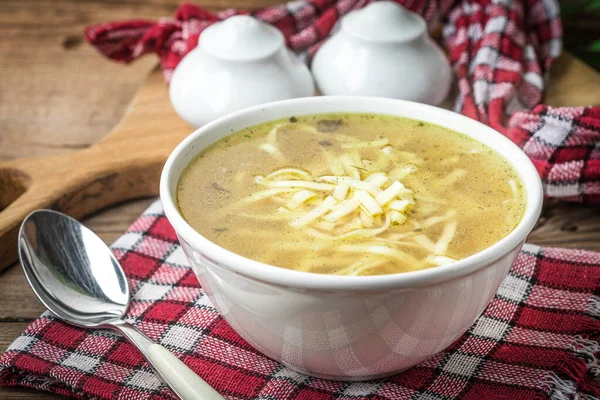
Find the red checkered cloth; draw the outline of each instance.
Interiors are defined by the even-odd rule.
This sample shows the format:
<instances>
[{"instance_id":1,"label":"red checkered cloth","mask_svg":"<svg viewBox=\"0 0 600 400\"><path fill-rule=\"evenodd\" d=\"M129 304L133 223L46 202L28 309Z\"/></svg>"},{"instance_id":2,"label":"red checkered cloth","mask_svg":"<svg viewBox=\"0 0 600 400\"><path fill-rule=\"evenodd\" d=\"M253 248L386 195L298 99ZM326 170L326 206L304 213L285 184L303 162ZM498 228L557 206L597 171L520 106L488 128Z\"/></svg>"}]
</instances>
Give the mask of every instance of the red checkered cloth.
<instances>
[{"instance_id":1,"label":"red checkered cloth","mask_svg":"<svg viewBox=\"0 0 600 400\"><path fill-rule=\"evenodd\" d=\"M215 310L190 268L158 201L148 209L112 247L126 271L133 296L127 319L151 338L171 350L204 379L228 399L311 399L474 399L596 399L600 394L600 344L600 253L526 245L484 313L467 332L446 350L410 370L385 379L356 383L348 383L312 378L295 372L264 356L241 339ZM66 395L104 399L170 399L175 397L158 379L140 353L120 336L110 331L80 329L66 324L46 313L28 327L0 358L0 384L31 387Z\"/></svg>"},{"instance_id":2,"label":"red checkered cloth","mask_svg":"<svg viewBox=\"0 0 600 400\"><path fill-rule=\"evenodd\" d=\"M544 107L536 108L529 114L516 114L506 128L507 116L521 110L530 110L541 102L547 76L552 60L560 54L562 31L557 0L396 0L401 4L419 13L431 24L443 20L445 43L458 80L458 95L455 101L455 110L488 124L512 138L535 160L544 181L547 196L564 198L571 201L600 203L600 115L598 109L568 108L553 110ZM184 55L196 46L201 32L213 23L241 12L233 9L213 14L195 5L184 3L177 9L174 19L162 19L157 22L140 20L106 23L88 27L85 31L86 39L104 55L118 61L129 62L147 53L159 54L166 81L170 79L173 70ZM340 17L369 3L374 0L300 0L252 11L252 15L279 28L285 36L289 47L308 62L321 44L337 30ZM527 121L526 129L519 125Z\"/></svg>"},{"instance_id":3,"label":"red checkered cloth","mask_svg":"<svg viewBox=\"0 0 600 400\"><path fill-rule=\"evenodd\" d=\"M534 108L532 112L516 112L510 120L505 134L514 142L519 145L532 160L541 176L545 193L549 197L554 197L576 202L600 204L600 107L589 108L583 107L555 108L539 105Z\"/></svg>"}]
</instances>

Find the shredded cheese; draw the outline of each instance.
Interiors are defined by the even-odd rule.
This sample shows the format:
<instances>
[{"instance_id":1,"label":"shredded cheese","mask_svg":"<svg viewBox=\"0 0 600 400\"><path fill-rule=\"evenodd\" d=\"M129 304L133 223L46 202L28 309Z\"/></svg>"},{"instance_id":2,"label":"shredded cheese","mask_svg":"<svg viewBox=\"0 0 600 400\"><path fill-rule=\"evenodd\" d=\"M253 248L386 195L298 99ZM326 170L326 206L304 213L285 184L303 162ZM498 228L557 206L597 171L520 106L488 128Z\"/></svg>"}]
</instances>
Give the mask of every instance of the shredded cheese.
<instances>
[{"instance_id":1,"label":"shredded cheese","mask_svg":"<svg viewBox=\"0 0 600 400\"><path fill-rule=\"evenodd\" d=\"M389 228L390 224L390 218L386 216L384 224L379 228L355 229L335 237L334 239L338 240L354 238L362 237L365 238L370 237L374 237L384 232ZM362 221L358 220L362 223Z\"/></svg>"},{"instance_id":2,"label":"shredded cheese","mask_svg":"<svg viewBox=\"0 0 600 400\"><path fill-rule=\"evenodd\" d=\"M284 124L276 124L271 130L268 134L266 138L266 142L275 147L277 146L277 137L278 129Z\"/></svg>"},{"instance_id":3,"label":"shredded cheese","mask_svg":"<svg viewBox=\"0 0 600 400\"><path fill-rule=\"evenodd\" d=\"M322 150L326 160L329 166L330 171L335 175L342 175L346 172L345 171L343 164L333 155L329 152L325 150Z\"/></svg>"},{"instance_id":4,"label":"shredded cheese","mask_svg":"<svg viewBox=\"0 0 600 400\"><path fill-rule=\"evenodd\" d=\"M266 176L266 179L275 179L276 177L284 175L285 176L299 176L306 180L311 179L311 175L307 172L301 169L297 168L282 168L273 172Z\"/></svg>"},{"instance_id":5,"label":"shredded cheese","mask_svg":"<svg viewBox=\"0 0 600 400\"><path fill-rule=\"evenodd\" d=\"M413 240L427 250L431 252L435 252L435 243L429 239L426 235L420 234L422 235L417 235L413 237Z\"/></svg>"},{"instance_id":6,"label":"shredded cheese","mask_svg":"<svg viewBox=\"0 0 600 400\"><path fill-rule=\"evenodd\" d=\"M442 255L446 252L448 247L450 243L453 239L456 232L457 222L453 221L448 223L444 227L441 237L435 245L434 252L438 255Z\"/></svg>"},{"instance_id":7,"label":"shredded cheese","mask_svg":"<svg viewBox=\"0 0 600 400\"><path fill-rule=\"evenodd\" d=\"M332 231L335 227L335 223L331 222L323 221L324 220L319 220L315 222L314 222L313 226L314 226L317 228L328 231Z\"/></svg>"},{"instance_id":8,"label":"shredded cheese","mask_svg":"<svg viewBox=\"0 0 600 400\"><path fill-rule=\"evenodd\" d=\"M285 167L277 170L265 176L255 176L255 184L269 188L251 196L247 201L256 201L269 198L274 202L285 206L277 208L277 217L271 219L288 218L291 226L304 229L310 235L321 238L343 239L375 237L389 229L391 225L398 225L406 223L408 218L405 214L414 202L413 193L397 180L393 181L383 172L379 171L369 174L364 180L346 175L327 175L315 178L308 172L298 168ZM345 154L345 162L357 162L357 154ZM347 165L343 164L340 169L346 172ZM328 155L332 160L339 161L332 156ZM306 212L300 210L309 208ZM320 232L325 230L328 234Z\"/></svg>"},{"instance_id":9,"label":"shredded cheese","mask_svg":"<svg viewBox=\"0 0 600 400\"><path fill-rule=\"evenodd\" d=\"M360 173L359 168L364 168L364 165L363 165L359 155L356 151L351 153L346 153L340 156L340 160L342 163L347 174L359 181L361 177Z\"/></svg>"},{"instance_id":10,"label":"shredded cheese","mask_svg":"<svg viewBox=\"0 0 600 400\"><path fill-rule=\"evenodd\" d=\"M295 193L292 197L287 203L287 207L291 209L295 209L297 208L306 201L314 197L318 196L318 194L312 191L305 189L304 189Z\"/></svg>"},{"instance_id":11,"label":"shredded cheese","mask_svg":"<svg viewBox=\"0 0 600 400\"><path fill-rule=\"evenodd\" d=\"M335 222L340 218L345 216L351 213L359 207L359 201L354 197L351 199L347 200L342 203L333 211L322 218L330 222Z\"/></svg>"},{"instance_id":12,"label":"shredded cheese","mask_svg":"<svg viewBox=\"0 0 600 400\"><path fill-rule=\"evenodd\" d=\"M295 190L291 188L272 188L274 189L269 189L262 191L254 193L242 199L241 199L240 203L244 204L245 203L250 203L273 197L281 193L289 193Z\"/></svg>"},{"instance_id":13,"label":"shredded cheese","mask_svg":"<svg viewBox=\"0 0 600 400\"><path fill-rule=\"evenodd\" d=\"M264 220L287 220L290 226L303 230L308 235L319 239L336 240L350 240L358 238L376 238L393 226L406 223L409 219L407 213L415 203L413 192L405 187L398 176L414 172L417 168L412 164L404 164L396 177L385 173L392 159L390 154L397 152L387 138L367 142L348 136L335 134L329 136L339 140L342 147L350 149L338 157L324 149L322 151L331 175L315 176L310 172L300 168L286 167L275 170L265 176L259 175L253 177L255 184L267 188L243 199L243 204L270 198L275 208L276 212ZM273 127L260 147L263 151L283 158L277 144L277 136L280 125ZM377 148L381 150L373 161L361 159L359 149L363 148ZM419 162L418 157L412 153L398 152L405 158ZM376 253L382 251L382 245L378 244L372 249Z\"/></svg>"},{"instance_id":14,"label":"shredded cheese","mask_svg":"<svg viewBox=\"0 0 600 400\"><path fill-rule=\"evenodd\" d=\"M344 225L342 227L342 232L347 233L354 232L362 228L363 228L363 223L359 215L356 217L352 218L352 220ZM345 235L340 235L342 236L338 236L338 238L341 238Z\"/></svg>"},{"instance_id":15,"label":"shredded cheese","mask_svg":"<svg viewBox=\"0 0 600 400\"><path fill-rule=\"evenodd\" d=\"M417 171L417 167L415 165L411 164L405 164L404 166L398 167L391 171L390 176L391 178L396 180L400 180L404 178L410 174L415 172Z\"/></svg>"},{"instance_id":16,"label":"shredded cheese","mask_svg":"<svg viewBox=\"0 0 600 400\"><path fill-rule=\"evenodd\" d=\"M409 200L405 199L406 200L394 200L389 202L388 205L389 208L396 211L401 212L405 211L410 204L411 204Z\"/></svg>"},{"instance_id":17,"label":"shredded cheese","mask_svg":"<svg viewBox=\"0 0 600 400\"><path fill-rule=\"evenodd\" d=\"M404 224L407 220L407 217L403 214L395 210L390 213L390 220L394 223L398 225Z\"/></svg>"},{"instance_id":18,"label":"shredded cheese","mask_svg":"<svg viewBox=\"0 0 600 400\"><path fill-rule=\"evenodd\" d=\"M358 200L360 204L362 209L370 215L372 216L377 215L383 213L383 210L376 200L366 191L362 190L358 190L355 194L356 199Z\"/></svg>"},{"instance_id":19,"label":"shredded cheese","mask_svg":"<svg viewBox=\"0 0 600 400\"><path fill-rule=\"evenodd\" d=\"M364 226L368 228L372 228L374 225L374 218L366 212L365 211L361 209L360 214L360 218Z\"/></svg>"},{"instance_id":20,"label":"shredded cheese","mask_svg":"<svg viewBox=\"0 0 600 400\"><path fill-rule=\"evenodd\" d=\"M263 143L263 144L259 146L259 148L272 156L281 162L285 162L285 158L278 148L273 145L269 143Z\"/></svg>"},{"instance_id":21,"label":"shredded cheese","mask_svg":"<svg viewBox=\"0 0 600 400\"><path fill-rule=\"evenodd\" d=\"M339 246L340 251L352 252L369 253L383 255L396 255L399 250L383 245L376 245L374 244L368 245L347 244Z\"/></svg>"},{"instance_id":22,"label":"shredded cheese","mask_svg":"<svg viewBox=\"0 0 600 400\"><path fill-rule=\"evenodd\" d=\"M332 196L328 196L323 202L302 216L290 222L290 226L297 227L297 228L306 226L315 220L319 218L325 214L335 205L336 201Z\"/></svg>"},{"instance_id":23,"label":"shredded cheese","mask_svg":"<svg viewBox=\"0 0 600 400\"><path fill-rule=\"evenodd\" d=\"M269 143L265 143L260 146L260 149L270 154L280 154L279 150L273 145Z\"/></svg>"},{"instance_id":24,"label":"shredded cheese","mask_svg":"<svg viewBox=\"0 0 600 400\"><path fill-rule=\"evenodd\" d=\"M392 154L394 150L392 146L386 146L381 149L381 150L383 153L388 155Z\"/></svg>"},{"instance_id":25,"label":"shredded cheese","mask_svg":"<svg viewBox=\"0 0 600 400\"><path fill-rule=\"evenodd\" d=\"M377 196L375 200L379 203L379 205L383 206L389 202L402 192L405 186L398 181L393 181L395 182Z\"/></svg>"},{"instance_id":26,"label":"shredded cheese","mask_svg":"<svg viewBox=\"0 0 600 400\"><path fill-rule=\"evenodd\" d=\"M448 200L438 197L440 192L424 185L428 178L428 170L419 171L419 166L426 161L416 154L402 151L402 143L391 144L387 138L368 141L333 132L324 133L307 127L307 132L318 136L318 140L323 142L321 165L317 170L309 171L289 165L261 175L252 176L241 168L235 175L236 180L253 180L257 188L255 193L238 201L239 213L245 217L285 223L307 235L306 241L284 243L290 251L321 251L334 245L332 256L339 267L337 273L347 275L361 275L372 274L374 268L387 268L389 263L402 264L405 271L448 264L456 261L448 250L457 233L456 210L451 208L443 216L439 211L441 205L448 206ZM258 147L285 164L285 158L279 147L278 138L282 123L274 126ZM466 176L466 170L452 167L451 171L435 184L450 186ZM272 212L265 215L254 215L245 209L258 200L262 210L266 204ZM514 198L519 195L518 182L508 180ZM434 238L429 227L443 225L439 238ZM449 167L459 162L459 156L440 161ZM411 211L415 206L418 217L425 220L411 218ZM308 270L305 259L300 265L300 270ZM340 153L329 152L326 148L339 150L346 149ZM407 248L408 253L398 248ZM410 189L402 183L408 182ZM356 262L357 253L361 258Z\"/></svg>"},{"instance_id":27,"label":"shredded cheese","mask_svg":"<svg viewBox=\"0 0 600 400\"><path fill-rule=\"evenodd\" d=\"M346 184L354 189L365 191L372 195L376 196L382 192L380 188L370 182L364 181L350 177L346 176L324 176L317 179L318 182L326 182L338 184L342 183Z\"/></svg>"},{"instance_id":28,"label":"shredded cheese","mask_svg":"<svg viewBox=\"0 0 600 400\"><path fill-rule=\"evenodd\" d=\"M385 173L381 172L377 172L368 176L365 180L365 182L367 182L379 188L388 182L388 178Z\"/></svg>"},{"instance_id":29,"label":"shredded cheese","mask_svg":"<svg viewBox=\"0 0 600 400\"><path fill-rule=\"evenodd\" d=\"M368 243L366 244L346 244L338 247L339 250L348 252L357 253L355 252L391 257L396 261L408 266L415 268L422 264L421 262L412 256L400 250L383 245Z\"/></svg>"},{"instance_id":30,"label":"shredded cheese","mask_svg":"<svg viewBox=\"0 0 600 400\"><path fill-rule=\"evenodd\" d=\"M452 209L445 214L441 216L437 216L431 217L426 219L422 224L423 228L427 228L432 226L441 222L444 222L450 219L456 215L456 210Z\"/></svg>"},{"instance_id":31,"label":"shredded cheese","mask_svg":"<svg viewBox=\"0 0 600 400\"><path fill-rule=\"evenodd\" d=\"M360 275L364 272L368 271L373 268L375 268L379 266L388 262L388 261L384 259L385 260L380 260L374 261L370 263L365 263L362 265L353 265L349 267L349 268L351 272L352 270L351 275L355 276L359 276Z\"/></svg>"},{"instance_id":32,"label":"shredded cheese","mask_svg":"<svg viewBox=\"0 0 600 400\"><path fill-rule=\"evenodd\" d=\"M342 184L337 185L335 189L334 188L333 196L335 199L339 201L344 200L347 194L349 189L349 185L345 183L340 183Z\"/></svg>"}]
</instances>

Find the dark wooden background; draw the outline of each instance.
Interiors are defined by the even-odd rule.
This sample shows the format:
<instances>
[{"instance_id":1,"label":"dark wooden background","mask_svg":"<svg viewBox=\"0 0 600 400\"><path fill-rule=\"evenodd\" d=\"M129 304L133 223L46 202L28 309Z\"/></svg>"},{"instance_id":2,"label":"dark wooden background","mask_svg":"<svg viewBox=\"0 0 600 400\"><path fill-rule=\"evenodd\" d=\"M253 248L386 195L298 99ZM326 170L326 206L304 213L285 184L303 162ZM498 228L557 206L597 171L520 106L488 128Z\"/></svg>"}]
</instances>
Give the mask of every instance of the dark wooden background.
<instances>
[{"instance_id":1,"label":"dark wooden background","mask_svg":"<svg viewBox=\"0 0 600 400\"><path fill-rule=\"evenodd\" d=\"M82 30L86 25L110 20L145 17L153 19L171 15L180 0L0 0L0 160L60 153L84 147L100 139L117 123L136 90L156 63L155 57L148 57L132 65L124 66L103 59L83 41ZM528 241L542 245L572 247L600 250L600 216L597 208L551 203L546 206L542 218ZM0 274L0 351L4 350L31 321L44 311L26 283L20 267L13 266ZM83 221L109 243L115 240L152 200L146 199L121 205L100 213ZM212 10L232 7L249 9L277 2L272 0L202 0L202 4ZM31 390L0 388L0 399L50 399L58 397ZM600 103L600 93L595 103Z\"/></svg>"}]
</instances>

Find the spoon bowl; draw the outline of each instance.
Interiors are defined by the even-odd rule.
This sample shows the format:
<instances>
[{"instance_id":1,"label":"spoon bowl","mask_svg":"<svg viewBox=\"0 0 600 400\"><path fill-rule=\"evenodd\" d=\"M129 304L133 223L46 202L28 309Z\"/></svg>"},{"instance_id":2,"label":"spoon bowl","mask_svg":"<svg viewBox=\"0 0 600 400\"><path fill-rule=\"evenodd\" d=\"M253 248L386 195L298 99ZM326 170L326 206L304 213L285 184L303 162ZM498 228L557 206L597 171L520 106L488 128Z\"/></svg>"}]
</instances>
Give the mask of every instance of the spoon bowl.
<instances>
[{"instance_id":1,"label":"spoon bowl","mask_svg":"<svg viewBox=\"0 0 600 400\"><path fill-rule=\"evenodd\" d=\"M70 217L55 211L47 210L40 210L29 215L24 221L20 229L18 250L24 271L30 285L40 300L51 312L67 322L84 327L98 327L120 319L124 316L129 304L129 290L124 273L118 261L102 240L89 229Z\"/></svg>"},{"instance_id":2,"label":"spoon bowl","mask_svg":"<svg viewBox=\"0 0 600 400\"><path fill-rule=\"evenodd\" d=\"M106 328L119 331L141 351L165 383L182 399L223 400L220 395L167 349L151 340L133 326L122 319L125 315L129 304L129 290L125 274L118 261L103 241L90 230L74 219L56 211L46 210L38 210L27 216L21 226L18 238L18 252L25 275L33 290L44 305L59 318L73 325L88 328Z\"/></svg>"}]
</instances>

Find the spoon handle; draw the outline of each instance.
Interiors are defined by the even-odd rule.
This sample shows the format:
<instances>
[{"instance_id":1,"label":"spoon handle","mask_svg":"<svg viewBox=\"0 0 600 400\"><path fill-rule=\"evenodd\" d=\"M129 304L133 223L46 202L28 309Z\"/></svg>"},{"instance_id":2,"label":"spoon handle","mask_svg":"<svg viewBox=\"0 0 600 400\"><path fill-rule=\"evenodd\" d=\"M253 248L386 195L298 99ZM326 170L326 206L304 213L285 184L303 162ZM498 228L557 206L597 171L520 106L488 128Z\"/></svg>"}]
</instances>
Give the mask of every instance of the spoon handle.
<instances>
[{"instance_id":1,"label":"spoon handle","mask_svg":"<svg viewBox=\"0 0 600 400\"><path fill-rule=\"evenodd\" d=\"M162 346L155 343L129 323L123 322L119 322L111 325L124 334L124 336L140 350L152 365L156 371L167 385L183 400L224 400L222 396L203 380L192 370L168 350Z\"/></svg>"}]
</instances>

